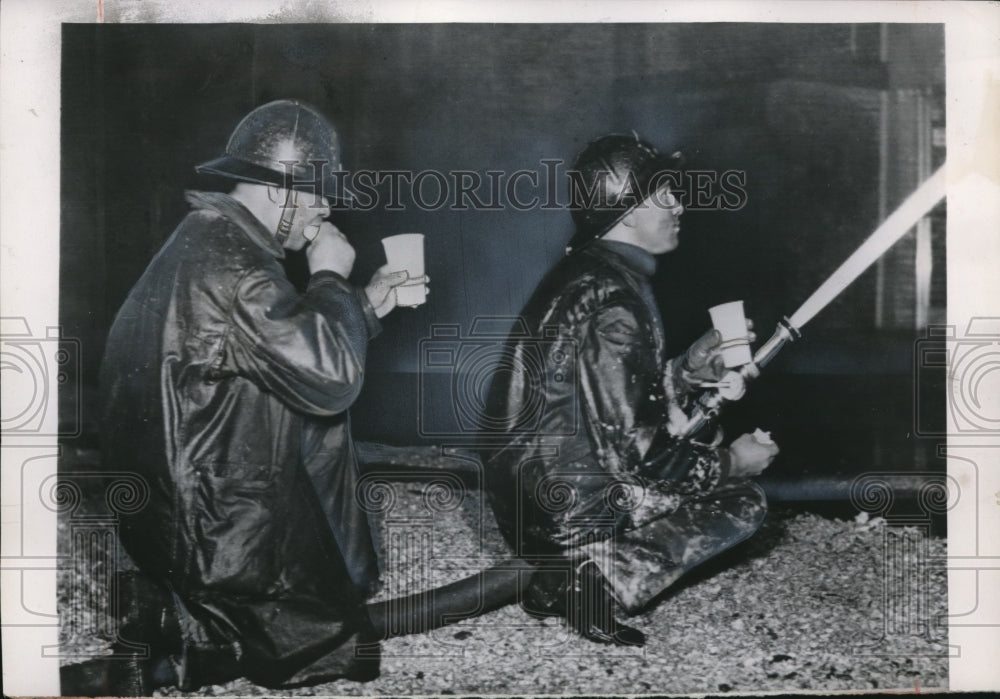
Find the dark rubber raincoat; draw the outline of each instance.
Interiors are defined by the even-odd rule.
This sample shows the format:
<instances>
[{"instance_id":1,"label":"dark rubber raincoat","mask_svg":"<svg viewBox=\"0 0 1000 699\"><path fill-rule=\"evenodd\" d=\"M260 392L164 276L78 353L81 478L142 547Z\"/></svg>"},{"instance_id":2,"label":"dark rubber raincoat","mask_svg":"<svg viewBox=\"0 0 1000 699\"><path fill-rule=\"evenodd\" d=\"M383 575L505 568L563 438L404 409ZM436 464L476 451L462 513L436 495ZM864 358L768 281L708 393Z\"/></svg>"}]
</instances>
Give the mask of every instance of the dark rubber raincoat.
<instances>
[{"instance_id":1,"label":"dark rubber raincoat","mask_svg":"<svg viewBox=\"0 0 1000 699\"><path fill-rule=\"evenodd\" d=\"M518 554L535 561L552 555L594 559L606 577L619 604L635 612L694 565L749 536L758 528L766 508L762 491L753 483L727 481L728 452L716 448L720 435L709 444L672 436L684 421L693 389L679 362L664 357L664 328L647 279L655 270L655 258L639 248L625 244L598 241L560 260L535 292L516 323L486 401L490 429L483 434L483 450L490 501L502 533Z\"/></svg>"},{"instance_id":2,"label":"dark rubber raincoat","mask_svg":"<svg viewBox=\"0 0 1000 699\"><path fill-rule=\"evenodd\" d=\"M377 673L377 658L359 661L354 650L372 635L362 599L379 575L368 520L355 499L356 462L347 411L362 387L367 343L380 327L369 302L339 275L325 271L313 274L303 295L288 282L281 263L283 251L269 231L242 205L225 194L190 192L188 198L193 208L156 256L129 295L111 329L102 368L103 447L109 467L141 474L148 486L148 501L123 523L120 536L128 553L146 574L169 587L180 614L188 665L181 668L182 685L193 686L213 680L193 659L227 645L237 657L240 671L260 684L283 686L316 682L336 676Z\"/></svg>"}]
</instances>

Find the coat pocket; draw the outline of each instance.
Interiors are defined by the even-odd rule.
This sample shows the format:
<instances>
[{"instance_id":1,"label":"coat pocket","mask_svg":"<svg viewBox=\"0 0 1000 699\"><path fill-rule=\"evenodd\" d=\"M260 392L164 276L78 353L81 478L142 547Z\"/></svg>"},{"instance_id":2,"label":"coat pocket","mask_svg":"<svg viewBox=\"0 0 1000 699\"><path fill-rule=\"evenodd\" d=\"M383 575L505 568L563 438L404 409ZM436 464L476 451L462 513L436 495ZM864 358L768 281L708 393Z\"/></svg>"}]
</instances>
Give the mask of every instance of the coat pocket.
<instances>
[{"instance_id":1,"label":"coat pocket","mask_svg":"<svg viewBox=\"0 0 1000 699\"><path fill-rule=\"evenodd\" d=\"M257 595L266 594L275 585L277 577L277 547L280 540L277 485L272 481L218 476L219 469L214 465L197 470L195 497L193 501L193 552L200 581L204 586L231 593Z\"/></svg>"}]
</instances>

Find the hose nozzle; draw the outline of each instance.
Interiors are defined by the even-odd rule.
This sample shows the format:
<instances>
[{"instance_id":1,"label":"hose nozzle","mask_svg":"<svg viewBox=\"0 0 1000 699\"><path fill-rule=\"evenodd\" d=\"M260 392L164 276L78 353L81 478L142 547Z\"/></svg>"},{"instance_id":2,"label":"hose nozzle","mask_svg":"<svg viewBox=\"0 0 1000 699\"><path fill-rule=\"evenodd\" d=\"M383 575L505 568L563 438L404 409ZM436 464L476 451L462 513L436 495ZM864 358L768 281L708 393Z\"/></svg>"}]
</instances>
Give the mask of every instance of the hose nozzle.
<instances>
[{"instance_id":1,"label":"hose nozzle","mask_svg":"<svg viewBox=\"0 0 1000 699\"><path fill-rule=\"evenodd\" d=\"M760 375L760 369L768 364L786 344L800 338L801 334L787 318L782 318L778 323L774 334L754 352L753 361L743 366L737 375L743 380L738 391L716 388L702 394L687 424L680 433L680 437L691 437L702 429L717 416L723 404L742 398L744 385Z\"/></svg>"}]
</instances>

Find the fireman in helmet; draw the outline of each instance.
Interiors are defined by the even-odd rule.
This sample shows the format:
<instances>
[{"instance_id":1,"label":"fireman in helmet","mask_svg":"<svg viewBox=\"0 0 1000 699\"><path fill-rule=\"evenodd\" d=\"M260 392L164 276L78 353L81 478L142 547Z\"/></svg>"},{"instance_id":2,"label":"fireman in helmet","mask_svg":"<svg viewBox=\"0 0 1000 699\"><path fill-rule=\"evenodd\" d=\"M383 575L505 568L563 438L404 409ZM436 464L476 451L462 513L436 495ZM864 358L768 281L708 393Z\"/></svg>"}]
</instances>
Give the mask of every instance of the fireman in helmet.
<instances>
[{"instance_id":1,"label":"fireman in helmet","mask_svg":"<svg viewBox=\"0 0 1000 699\"><path fill-rule=\"evenodd\" d=\"M364 681L378 675L377 637L363 603L379 573L368 520L355 498L357 467L347 412L362 388L367 345L380 331L380 320L396 306L394 287L406 281L406 273L379 269L363 289L347 282L356 254L344 235L327 220L332 202L351 196L342 183L340 144L335 129L315 108L296 100L280 100L255 108L237 125L222 156L195 168L231 181L229 192L188 191L191 208L130 292L110 331L101 371L103 451L108 469L138 473L148 486L148 502L121 523L120 540L141 572L119 577L116 595L121 616L119 655L149 648L127 659L109 658L100 669L69 668L64 693L83 693L88 671L100 694L148 694L157 685L177 684L184 690L241 676L271 687L302 685L343 676ZM287 280L282 261L287 251L304 249L311 275L302 293Z\"/></svg>"},{"instance_id":2,"label":"fireman in helmet","mask_svg":"<svg viewBox=\"0 0 1000 699\"><path fill-rule=\"evenodd\" d=\"M664 356L665 330L649 281L659 256L678 247L683 208L676 196L679 156L663 156L650 144L633 135L608 135L587 145L570 171L570 202L576 230L563 259L549 272L521 312L521 331L510 337L487 399L490 429L481 436L489 497L501 530L516 555L534 563L534 571L520 603L533 616L560 615L583 637L602 644L643 645L644 633L615 620L615 608L634 614L691 568L755 533L767 509L762 489L747 479L766 469L778 448L745 435L724 447L720 431L681 438L693 394L702 383L718 381L723 372L718 332L711 330L679 357Z\"/></svg>"}]
</instances>

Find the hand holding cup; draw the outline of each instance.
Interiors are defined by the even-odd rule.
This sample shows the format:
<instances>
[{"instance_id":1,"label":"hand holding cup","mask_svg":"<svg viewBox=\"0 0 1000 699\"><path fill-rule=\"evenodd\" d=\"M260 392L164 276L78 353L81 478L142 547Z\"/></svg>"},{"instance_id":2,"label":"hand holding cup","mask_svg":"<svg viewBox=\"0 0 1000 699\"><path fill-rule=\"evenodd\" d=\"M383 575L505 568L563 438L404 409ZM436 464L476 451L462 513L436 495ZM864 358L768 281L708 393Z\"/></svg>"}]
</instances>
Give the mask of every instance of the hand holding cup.
<instances>
[{"instance_id":1,"label":"hand holding cup","mask_svg":"<svg viewBox=\"0 0 1000 699\"><path fill-rule=\"evenodd\" d=\"M723 364L727 368L733 368L740 367L751 362L753 358L749 344L753 340L752 333L748 332L753 326L745 317L742 300L716 305L708 310L714 327L719 333L721 341L719 348Z\"/></svg>"},{"instance_id":2,"label":"hand holding cup","mask_svg":"<svg viewBox=\"0 0 1000 699\"><path fill-rule=\"evenodd\" d=\"M386 269L396 272L405 271L408 276L407 280L395 287L394 295L397 305L405 307L416 307L425 303L428 292L424 264L424 235L417 232L386 237L382 241L387 261Z\"/></svg>"},{"instance_id":3,"label":"hand holding cup","mask_svg":"<svg viewBox=\"0 0 1000 699\"><path fill-rule=\"evenodd\" d=\"M402 285L414 282L425 284L430 280L425 276L414 280L410 279L408 274L405 270L395 272L389 271L389 265L384 265L375 272L365 289L366 295L373 307L378 318L382 318L397 306L397 295Z\"/></svg>"}]
</instances>

